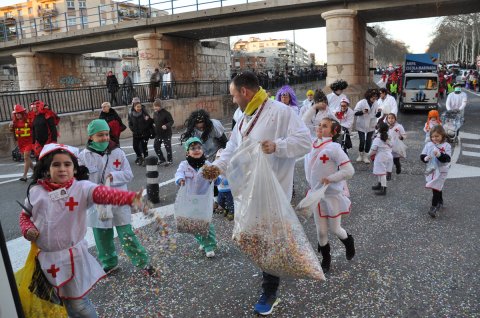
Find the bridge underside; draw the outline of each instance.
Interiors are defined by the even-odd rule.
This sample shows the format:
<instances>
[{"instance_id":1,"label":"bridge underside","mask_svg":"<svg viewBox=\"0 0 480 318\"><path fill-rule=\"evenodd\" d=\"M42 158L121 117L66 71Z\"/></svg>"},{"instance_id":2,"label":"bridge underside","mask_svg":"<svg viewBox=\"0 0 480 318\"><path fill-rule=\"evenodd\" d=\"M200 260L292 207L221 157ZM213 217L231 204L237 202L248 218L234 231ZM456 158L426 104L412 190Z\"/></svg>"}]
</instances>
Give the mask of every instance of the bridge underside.
<instances>
[{"instance_id":1,"label":"bridge underside","mask_svg":"<svg viewBox=\"0 0 480 318\"><path fill-rule=\"evenodd\" d=\"M30 38L7 42L0 44L0 64L14 63L13 53L22 51L37 52L49 52L73 54L81 54L126 48L136 47L137 43L132 36L139 33L157 33L179 37L201 39L239 35L319 27L325 27L325 22L321 17L321 13L337 9L352 9L357 11L360 18L367 23L419 18L434 17L480 12L480 0L411 0L395 1L373 0L357 1L339 0L328 1L308 0L301 0L293 2L289 0L277 0L273 1L256 2L235 6L230 6L197 12L193 12L125 22L119 24L55 34L42 37L38 39Z\"/></svg>"}]
</instances>

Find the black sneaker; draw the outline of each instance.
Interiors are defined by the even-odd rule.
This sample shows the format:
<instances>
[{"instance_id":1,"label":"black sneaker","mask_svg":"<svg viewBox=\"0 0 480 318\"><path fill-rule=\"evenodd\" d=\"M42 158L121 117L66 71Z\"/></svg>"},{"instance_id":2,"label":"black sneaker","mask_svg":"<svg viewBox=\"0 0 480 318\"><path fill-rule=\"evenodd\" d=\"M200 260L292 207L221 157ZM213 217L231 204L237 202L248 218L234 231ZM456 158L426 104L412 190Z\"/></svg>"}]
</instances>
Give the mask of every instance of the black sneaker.
<instances>
[{"instance_id":1,"label":"black sneaker","mask_svg":"<svg viewBox=\"0 0 480 318\"><path fill-rule=\"evenodd\" d=\"M272 312L274 308L280 301L280 299L274 295L268 296L264 293L263 292L258 301L255 305L254 308L255 313L265 316L270 315Z\"/></svg>"},{"instance_id":2,"label":"black sneaker","mask_svg":"<svg viewBox=\"0 0 480 318\"><path fill-rule=\"evenodd\" d=\"M431 206L431 207L428 213L432 218L435 218L437 215L438 207L436 206Z\"/></svg>"}]
</instances>

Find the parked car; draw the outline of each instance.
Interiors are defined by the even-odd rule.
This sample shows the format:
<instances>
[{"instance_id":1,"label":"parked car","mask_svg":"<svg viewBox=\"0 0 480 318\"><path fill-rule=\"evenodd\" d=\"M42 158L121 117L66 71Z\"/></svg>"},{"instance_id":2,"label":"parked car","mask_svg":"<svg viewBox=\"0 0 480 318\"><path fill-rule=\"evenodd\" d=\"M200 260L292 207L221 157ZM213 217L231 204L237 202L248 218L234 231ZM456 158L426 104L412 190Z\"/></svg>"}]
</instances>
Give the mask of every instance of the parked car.
<instances>
[{"instance_id":1,"label":"parked car","mask_svg":"<svg viewBox=\"0 0 480 318\"><path fill-rule=\"evenodd\" d=\"M469 70L464 69L460 69L458 74L455 78L455 82L464 85L468 77L469 71Z\"/></svg>"}]
</instances>

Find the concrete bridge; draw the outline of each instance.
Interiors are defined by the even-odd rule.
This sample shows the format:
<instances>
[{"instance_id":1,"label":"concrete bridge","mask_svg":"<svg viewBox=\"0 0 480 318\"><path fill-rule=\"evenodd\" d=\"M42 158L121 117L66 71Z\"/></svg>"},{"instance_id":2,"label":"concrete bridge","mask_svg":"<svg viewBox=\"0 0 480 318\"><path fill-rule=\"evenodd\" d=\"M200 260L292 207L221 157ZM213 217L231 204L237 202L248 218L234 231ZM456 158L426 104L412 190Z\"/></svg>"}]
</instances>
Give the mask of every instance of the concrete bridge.
<instances>
[{"instance_id":1,"label":"concrete bridge","mask_svg":"<svg viewBox=\"0 0 480 318\"><path fill-rule=\"evenodd\" d=\"M166 53L167 49L180 49L191 62L179 67L175 67L177 78L187 79L191 70L197 68L193 48L200 39L264 32L309 28L327 26L327 51L328 73L327 84L338 78L343 78L350 83L352 89L360 91L371 82L369 68L374 55L372 35L366 32L366 23L374 22L461 14L480 11L480 0L408 0L396 1L374 0L276 0L256 2L192 12L121 22L121 23L5 42L0 44L0 63L16 61L21 89L36 89L41 87L38 68L38 60L42 56L43 63L56 63L60 54L80 54L139 46L139 64L143 82L147 81L153 66L175 63Z\"/></svg>"}]
</instances>

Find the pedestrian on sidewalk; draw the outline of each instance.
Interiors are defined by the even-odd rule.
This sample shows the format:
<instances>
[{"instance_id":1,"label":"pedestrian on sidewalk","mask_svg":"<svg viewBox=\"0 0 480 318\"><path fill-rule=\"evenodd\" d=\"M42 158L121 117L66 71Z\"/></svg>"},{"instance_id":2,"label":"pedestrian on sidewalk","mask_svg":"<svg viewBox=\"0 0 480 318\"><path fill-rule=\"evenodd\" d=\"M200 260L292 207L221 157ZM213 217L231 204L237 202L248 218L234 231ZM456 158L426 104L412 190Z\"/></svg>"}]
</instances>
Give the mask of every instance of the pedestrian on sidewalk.
<instances>
[{"instance_id":1,"label":"pedestrian on sidewalk","mask_svg":"<svg viewBox=\"0 0 480 318\"><path fill-rule=\"evenodd\" d=\"M52 143L45 146L40 154L34 173L32 185L28 190L23 209L20 215L20 226L23 236L30 241L35 241L41 251L37 256L44 276L55 289L58 295L64 302L69 317L85 317L94 318L98 317L95 308L87 296L97 281L105 277L105 272L88 250L88 245L85 239L87 230L86 221L86 211L94 204L129 205L141 208L141 193L120 190L98 185L88 181L88 171L84 166L79 166L77 158L78 149L70 146Z\"/></svg>"},{"instance_id":2,"label":"pedestrian on sidewalk","mask_svg":"<svg viewBox=\"0 0 480 318\"><path fill-rule=\"evenodd\" d=\"M326 274L330 269L331 261L330 246L328 238L328 230L332 231L341 241L345 246L347 260L351 260L355 254L354 240L352 235L348 234L341 226L341 217L350 213L351 207L351 202L345 194L346 180L352 178L355 172L350 160L341 147L339 143L333 141L340 135L341 127L339 123L329 118L324 118L316 129L316 133L317 139L313 142L311 151L306 157L307 165L305 169L306 175L306 179L310 187L310 191L318 190L325 185L329 185L325 192L325 197L318 203L318 207L314 212L314 218L317 232L318 252L322 254L321 268Z\"/></svg>"},{"instance_id":3,"label":"pedestrian on sidewalk","mask_svg":"<svg viewBox=\"0 0 480 318\"><path fill-rule=\"evenodd\" d=\"M119 89L119 83L116 77L111 70L107 74L106 84L108 92L110 95L110 103L112 106L116 106L119 104L116 96Z\"/></svg>"},{"instance_id":4,"label":"pedestrian on sidewalk","mask_svg":"<svg viewBox=\"0 0 480 318\"><path fill-rule=\"evenodd\" d=\"M150 138L154 135L153 128L153 120L148 113L144 105L142 105L138 97L134 97L132 101L132 107L128 115L128 125L132 133L133 140L132 140L134 152L135 152L136 156L135 164L141 166L145 166L145 159L148 155L148 142Z\"/></svg>"},{"instance_id":5,"label":"pedestrian on sidewalk","mask_svg":"<svg viewBox=\"0 0 480 318\"><path fill-rule=\"evenodd\" d=\"M92 227L99 259L106 274L110 273L118 268L118 258L115 247L113 227L115 227L122 247L134 266L142 269L147 275L152 275L155 271L149 263L149 258L145 249L138 240L132 229L131 207L126 206L114 207L111 215L104 214L105 206L93 205L87 212L87 226ZM124 151L120 149L116 143L110 140L109 135L110 127L104 119L95 119L88 124L87 131L89 138L86 147L79 155L79 164L86 166L89 170L89 180L94 183L104 185L109 181L112 188L127 190L127 184L133 180L133 174Z\"/></svg>"},{"instance_id":6,"label":"pedestrian on sidewalk","mask_svg":"<svg viewBox=\"0 0 480 318\"><path fill-rule=\"evenodd\" d=\"M186 160L180 162L179 166L175 174L175 182L179 187L187 186L187 194L204 194L211 189L210 188L211 181L205 179L199 170L206 165L212 165L206 158L203 151L201 139L195 137L191 137L185 142L184 146L186 153ZM211 258L215 256L215 250L217 246L216 235L213 222L210 222L208 234L205 236L195 235L195 238L199 244L199 249L204 250L207 258Z\"/></svg>"},{"instance_id":7,"label":"pedestrian on sidewalk","mask_svg":"<svg viewBox=\"0 0 480 318\"><path fill-rule=\"evenodd\" d=\"M158 68L155 68L155 71L151 74L150 78L149 91L149 101L152 102L157 98L158 94L158 88L160 87L161 79L162 81L162 76Z\"/></svg>"},{"instance_id":8,"label":"pedestrian on sidewalk","mask_svg":"<svg viewBox=\"0 0 480 318\"><path fill-rule=\"evenodd\" d=\"M133 94L133 82L130 76L127 71L123 71L122 73L123 77L123 90L122 99L123 105L128 105L128 103L132 100Z\"/></svg>"},{"instance_id":9,"label":"pedestrian on sidewalk","mask_svg":"<svg viewBox=\"0 0 480 318\"><path fill-rule=\"evenodd\" d=\"M432 205L428 213L431 217L435 218L438 212L443 206L444 203L442 190L450 167L451 155L451 145L446 142L447 135L444 129L441 125L437 125L430 130L430 137L431 141L426 144L420 156L422 162L426 163L427 167L425 172L426 180L426 188L432 189Z\"/></svg>"},{"instance_id":10,"label":"pedestrian on sidewalk","mask_svg":"<svg viewBox=\"0 0 480 318\"><path fill-rule=\"evenodd\" d=\"M155 133L154 150L157 155L159 159L158 165L163 165L167 166L171 165L173 161L171 141L172 135L172 127L174 123L173 117L169 111L164 108L160 99L156 99L153 104L154 111L153 118ZM166 152L167 157L166 161L161 148L162 143L164 145Z\"/></svg>"},{"instance_id":11,"label":"pedestrian on sidewalk","mask_svg":"<svg viewBox=\"0 0 480 318\"><path fill-rule=\"evenodd\" d=\"M370 163L368 156L372 143L372 139L378 119L382 113L377 111L378 105L376 102L379 96L379 93L377 89L369 89L364 93L364 98L357 103L354 109L356 119L355 128L358 132L359 138L359 155L356 160L358 162Z\"/></svg>"},{"instance_id":12,"label":"pedestrian on sidewalk","mask_svg":"<svg viewBox=\"0 0 480 318\"><path fill-rule=\"evenodd\" d=\"M392 145L388 134L389 128L387 124L381 121L378 125L378 134L373 141L369 155L372 161L374 161L373 169L373 173L378 179L378 185L372 186L372 190L378 191L374 194L382 195L386 195L387 185L387 179L390 179L391 174L393 166Z\"/></svg>"},{"instance_id":13,"label":"pedestrian on sidewalk","mask_svg":"<svg viewBox=\"0 0 480 318\"><path fill-rule=\"evenodd\" d=\"M22 177L18 180L25 182L27 181L27 175L30 168L33 172L34 167L33 163L30 157L31 151L33 150L32 137L31 132L32 124L28 117L26 109L22 105L16 104L12 113L12 122L10 123L10 127L13 131L15 135L16 140L19 151L23 156L24 160L24 169Z\"/></svg>"},{"instance_id":14,"label":"pedestrian on sidewalk","mask_svg":"<svg viewBox=\"0 0 480 318\"><path fill-rule=\"evenodd\" d=\"M390 139L392 143L392 149L393 163L396 168L396 174L401 174L401 164L400 159L404 156L399 153L394 151L395 149L395 144L401 142L405 139L407 135L405 131L403 126L397 122L397 118L394 113L390 113L387 117L387 121L389 128L388 134Z\"/></svg>"},{"instance_id":15,"label":"pedestrian on sidewalk","mask_svg":"<svg viewBox=\"0 0 480 318\"><path fill-rule=\"evenodd\" d=\"M308 129L302 121L299 116L293 116L290 108L282 103L269 99L265 90L260 87L258 79L254 73L247 71L237 75L232 81L229 88L234 102L238 104L244 113L242 119L235 126L226 147L222 152L220 158L213 163L214 167L207 167L203 169L213 180L221 173L216 170L226 171L231 159L245 140L260 142L263 153L270 154L271 166L289 201L292 195L294 169L296 160L309 152L311 139ZM273 309L280 301L277 293L280 282L280 277L263 272L262 294L254 307L254 311L262 315L268 315L272 313ZM237 217L243 217L237 214Z\"/></svg>"}]
</instances>

